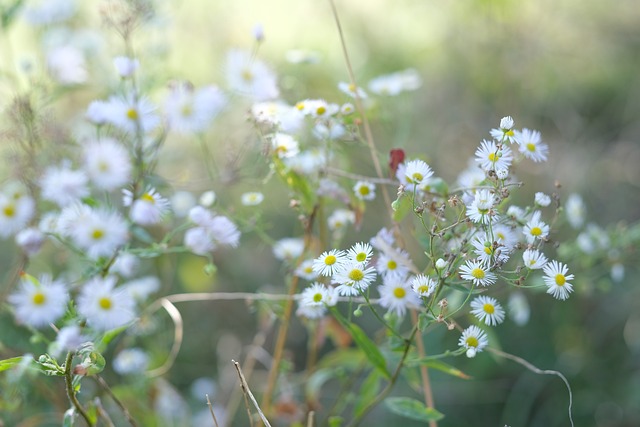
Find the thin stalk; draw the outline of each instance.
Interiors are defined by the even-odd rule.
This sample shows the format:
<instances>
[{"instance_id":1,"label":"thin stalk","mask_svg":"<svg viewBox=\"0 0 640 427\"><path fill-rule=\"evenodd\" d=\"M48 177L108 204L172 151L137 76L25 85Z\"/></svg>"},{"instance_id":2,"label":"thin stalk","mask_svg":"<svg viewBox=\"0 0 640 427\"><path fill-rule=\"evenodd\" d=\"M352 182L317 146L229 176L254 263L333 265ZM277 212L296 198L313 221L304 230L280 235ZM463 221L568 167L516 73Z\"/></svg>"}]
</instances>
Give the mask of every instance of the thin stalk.
<instances>
[{"instance_id":1,"label":"thin stalk","mask_svg":"<svg viewBox=\"0 0 640 427\"><path fill-rule=\"evenodd\" d=\"M433 395L427 366L421 364L420 371L423 387L423 392L426 406L429 408L435 408ZM419 357L422 358L426 357L426 351L425 351L423 339L421 331L418 331L416 335L416 343ZM416 310L411 310L412 321L416 330L418 329L418 315ZM437 421L433 420L429 420L429 427L437 427Z\"/></svg>"},{"instance_id":2,"label":"thin stalk","mask_svg":"<svg viewBox=\"0 0 640 427\"><path fill-rule=\"evenodd\" d=\"M76 397L76 394L73 387L73 377L71 369L73 357L75 353L71 351L68 352L66 357L64 374L66 386L66 392L69 399L71 403L86 422L89 427L93 427L95 424L91 420L86 411Z\"/></svg>"}]
</instances>

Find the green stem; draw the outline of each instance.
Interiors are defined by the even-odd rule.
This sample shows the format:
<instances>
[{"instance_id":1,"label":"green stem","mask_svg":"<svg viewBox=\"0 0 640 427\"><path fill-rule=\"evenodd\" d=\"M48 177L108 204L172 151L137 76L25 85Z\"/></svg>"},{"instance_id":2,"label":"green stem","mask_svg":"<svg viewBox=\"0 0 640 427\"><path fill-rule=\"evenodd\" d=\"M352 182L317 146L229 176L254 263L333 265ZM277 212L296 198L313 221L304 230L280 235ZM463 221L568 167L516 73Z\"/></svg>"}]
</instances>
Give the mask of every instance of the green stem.
<instances>
[{"instance_id":1,"label":"green stem","mask_svg":"<svg viewBox=\"0 0 640 427\"><path fill-rule=\"evenodd\" d=\"M66 356L64 376L65 377L66 389L67 395L71 403L82 417L83 417L89 427L93 427L95 424L91 420L87 413L81 404L76 397L73 385L73 376L71 370L72 363L73 357L75 353L70 351Z\"/></svg>"}]
</instances>

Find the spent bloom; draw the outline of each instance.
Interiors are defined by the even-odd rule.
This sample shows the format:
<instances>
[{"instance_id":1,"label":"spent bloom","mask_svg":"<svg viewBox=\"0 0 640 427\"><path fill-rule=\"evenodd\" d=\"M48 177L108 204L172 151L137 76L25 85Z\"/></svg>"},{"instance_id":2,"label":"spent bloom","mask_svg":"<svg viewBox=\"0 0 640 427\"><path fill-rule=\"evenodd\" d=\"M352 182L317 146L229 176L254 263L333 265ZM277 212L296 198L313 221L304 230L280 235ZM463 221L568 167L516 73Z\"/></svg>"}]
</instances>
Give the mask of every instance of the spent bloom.
<instances>
[{"instance_id":1,"label":"spent bloom","mask_svg":"<svg viewBox=\"0 0 640 427\"><path fill-rule=\"evenodd\" d=\"M574 279L574 274L568 274L568 268L565 264L552 260L543 267L544 277L544 281L548 288L547 293L552 295L555 298L561 300L566 300L572 291L573 285L568 281Z\"/></svg>"},{"instance_id":2,"label":"spent bloom","mask_svg":"<svg viewBox=\"0 0 640 427\"><path fill-rule=\"evenodd\" d=\"M497 300L491 297L483 296L479 296L472 301L470 305L472 310L471 313L486 324L486 325L493 326L497 325L503 322L505 317L505 312L504 310Z\"/></svg>"},{"instance_id":3,"label":"spent bloom","mask_svg":"<svg viewBox=\"0 0 640 427\"><path fill-rule=\"evenodd\" d=\"M8 297L8 301L13 305L15 312L15 316L18 322L37 328L44 327L61 317L65 312L69 297L65 284L59 281L53 281L50 276L44 275L38 280L31 276L25 274L22 278L18 291L12 294Z\"/></svg>"},{"instance_id":4,"label":"spent bloom","mask_svg":"<svg viewBox=\"0 0 640 427\"><path fill-rule=\"evenodd\" d=\"M459 345L467 349L466 356L470 358L475 357L477 352L481 352L488 344L488 339L486 334L483 330L476 326L472 325L464 330L459 340Z\"/></svg>"}]
</instances>

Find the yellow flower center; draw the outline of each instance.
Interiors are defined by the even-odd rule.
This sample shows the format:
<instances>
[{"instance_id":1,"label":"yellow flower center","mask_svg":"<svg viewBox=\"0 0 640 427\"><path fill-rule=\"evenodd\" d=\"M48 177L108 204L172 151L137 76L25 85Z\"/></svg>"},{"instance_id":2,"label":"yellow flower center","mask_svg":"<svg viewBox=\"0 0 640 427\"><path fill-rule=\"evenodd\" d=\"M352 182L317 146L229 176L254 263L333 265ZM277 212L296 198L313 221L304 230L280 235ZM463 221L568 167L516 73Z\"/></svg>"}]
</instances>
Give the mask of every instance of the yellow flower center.
<instances>
[{"instance_id":1,"label":"yellow flower center","mask_svg":"<svg viewBox=\"0 0 640 427\"><path fill-rule=\"evenodd\" d=\"M101 309L108 310L110 310L112 306L112 302L110 298L106 297L101 297L98 302Z\"/></svg>"},{"instance_id":2,"label":"yellow flower center","mask_svg":"<svg viewBox=\"0 0 640 427\"><path fill-rule=\"evenodd\" d=\"M414 172L411 177L413 182L421 182L423 179L424 178L422 174L418 172Z\"/></svg>"},{"instance_id":3,"label":"yellow flower center","mask_svg":"<svg viewBox=\"0 0 640 427\"><path fill-rule=\"evenodd\" d=\"M183 105L180 111L182 115L182 116L187 117L191 116L193 113L193 109L191 105L187 104L186 104L184 105Z\"/></svg>"},{"instance_id":4,"label":"yellow flower center","mask_svg":"<svg viewBox=\"0 0 640 427\"><path fill-rule=\"evenodd\" d=\"M493 252L492 247L486 247L485 246L484 251L487 255L492 255Z\"/></svg>"},{"instance_id":5,"label":"yellow flower center","mask_svg":"<svg viewBox=\"0 0 640 427\"><path fill-rule=\"evenodd\" d=\"M249 82L253 80L253 76L252 72L248 69L244 69L241 73L241 77L245 82Z\"/></svg>"},{"instance_id":6,"label":"yellow flower center","mask_svg":"<svg viewBox=\"0 0 640 427\"><path fill-rule=\"evenodd\" d=\"M322 294L320 293L316 293L315 295L314 293L313 300L314 302L318 303L322 301Z\"/></svg>"},{"instance_id":7,"label":"yellow flower center","mask_svg":"<svg viewBox=\"0 0 640 427\"><path fill-rule=\"evenodd\" d=\"M370 190L369 187L365 186L361 186L359 189L359 193L364 196L370 194Z\"/></svg>"},{"instance_id":8,"label":"yellow flower center","mask_svg":"<svg viewBox=\"0 0 640 427\"><path fill-rule=\"evenodd\" d=\"M154 198L151 194L147 193L145 193L139 198L142 200L149 202L153 204L155 203L155 199Z\"/></svg>"},{"instance_id":9,"label":"yellow flower center","mask_svg":"<svg viewBox=\"0 0 640 427\"><path fill-rule=\"evenodd\" d=\"M43 293L37 292L39 293L34 294L32 299L33 303L33 304L38 306L43 305L46 301L46 297Z\"/></svg>"},{"instance_id":10,"label":"yellow flower center","mask_svg":"<svg viewBox=\"0 0 640 427\"><path fill-rule=\"evenodd\" d=\"M559 286L564 286L565 282L566 284L566 279L564 275L562 274L556 274L555 279L556 284Z\"/></svg>"},{"instance_id":11,"label":"yellow flower center","mask_svg":"<svg viewBox=\"0 0 640 427\"><path fill-rule=\"evenodd\" d=\"M400 299L404 298L406 294L406 290L403 288L399 287L394 289L393 293L396 298Z\"/></svg>"},{"instance_id":12,"label":"yellow flower center","mask_svg":"<svg viewBox=\"0 0 640 427\"><path fill-rule=\"evenodd\" d=\"M354 92L356 91L356 86L354 84L350 84L348 87L349 91Z\"/></svg>"},{"instance_id":13,"label":"yellow flower center","mask_svg":"<svg viewBox=\"0 0 640 427\"><path fill-rule=\"evenodd\" d=\"M534 227L530 229L530 234L534 236L540 236L542 233L542 229L539 227Z\"/></svg>"},{"instance_id":14,"label":"yellow flower center","mask_svg":"<svg viewBox=\"0 0 640 427\"><path fill-rule=\"evenodd\" d=\"M397 263L393 260L389 260L387 264L387 268L390 270L395 270L397 267Z\"/></svg>"},{"instance_id":15,"label":"yellow flower center","mask_svg":"<svg viewBox=\"0 0 640 427\"><path fill-rule=\"evenodd\" d=\"M422 285L418 287L418 292L421 294L425 294L429 292L429 287L426 285Z\"/></svg>"},{"instance_id":16,"label":"yellow flower center","mask_svg":"<svg viewBox=\"0 0 640 427\"><path fill-rule=\"evenodd\" d=\"M366 253L362 252L361 252L356 255L356 260L359 262L363 262L365 261L367 256Z\"/></svg>"},{"instance_id":17,"label":"yellow flower center","mask_svg":"<svg viewBox=\"0 0 640 427\"><path fill-rule=\"evenodd\" d=\"M476 279L482 279L485 277L485 273L483 269L479 268L475 268L471 271L471 275Z\"/></svg>"},{"instance_id":18,"label":"yellow flower center","mask_svg":"<svg viewBox=\"0 0 640 427\"><path fill-rule=\"evenodd\" d=\"M15 208L13 205L9 205L4 207L3 212L6 217L13 217L15 214Z\"/></svg>"},{"instance_id":19,"label":"yellow flower center","mask_svg":"<svg viewBox=\"0 0 640 427\"><path fill-rule=\"evenodd\" d=\"M536 145L533 143L527 143L526 146L527 150L531 152L535 152L536 150Z\"/></svg>"},{"instance_id":20,"label":"yellow flower center","mask_svg":"<svg viewBox=\"0 0 640 427\"><path fill-rule=\"evenodd\" d=\"M322 115L326 112L326 108L323 106L321 106L316 109L317 116L318 115Z\"/></svg>"},{"instance_id":21,"label":"yellow flower center","mask_svg":"<svg viewBox=\"0 0 640 427\"><path fill-rule=\"evenodd\" d=\"M495 307L491 304L487 303L483 305L483 310L488 314L493 314L495 311Z\"/></svg>"},{"instance_id":22,"label":"yellow flower center","mask_svg":"<svg viewBox=\"0 0 640 427\"><path fill-rule=\"evenodd\" d=\"M353 269L348 275L349 279L355 282L361 281L364 277L364 274L362 270L358 269Z\"/></svg>"},{"instance_id":23,"label":"yellow flower center","mask_svg":"<svg viewBox=\"0 0 640 427\"><path fill-rule=\"evenodd\" d=\"M91 236L94 240L98 240L102 238L104 235L104 231L100 229L95 229L92 234Z\"/></svg>"},{"instance_id":24,"label":"yellow flower center","mask_svg":"<svg viewBox=\"0 0 640 427\"><path fill-rule=\"evenodd\" d=\"M514 132L513 130L509 130L505 132L505 135L510 136L510 137L514 136Z\"/></svg>"},{"instance_id":25,"label":"yellow flower center","mask_svg":"<svg viewBox=\"0 0 640 427\"><path fill-rule=\"evenodd\" d=\"M478 208L478 212L482 215L486 215L489 211L489 209Z\"/></svg>"},{"instance_id":26,"label":"yellow flower center","mask_svg":"<svg viewBox=\"0 0 640 427\"><path fill-rule=\"evenodd\" d=\"M332 265L336 263L337 259L334 255L328 255L325 259L324 261L326 265Z\"/></svg>"},{"instance_id":27,"label":"yellow flower center","mask_svg":"<svg viewBox=\"0 0 640 427\"><path fill-rule=\"evenodd\" d=\"M305 106L303 102L300 102L296 104L296 108L300 111L304 110Z\"/></svg>"},{"instance_id":28,"label":"yellow flower center","mask_svg":"<svg viewBox=\"0 0 640 427\"><path fill-rule=\"evenodd\" d=\"M308 266L303 269L303 271L308 274L309 274L313 272L313 268L312 266Z\"/></svg>"},{"instance_id":29,"label":"yellow flower center","mask_svg":"<svg viewBox=\"0 0 640 427\"><path fill-rule=\"evenodd\" d=\"M134 108L130 108L127 112L126 114L128 119L134 121L138 119L139 115L136 109Z\"/></svg>"},{"instance_id":30,"label":"yellow flower center","mask_svg":"<svg viewBox=\"0 0 640 427\"><path fill-rule=\"evenodd\" d=\"M472 347L477 348L479 344L477 337L471 336L466 339L466 344L470 347Z\"/></svg>"},{"instance_id":31,"label":"yellow flower center","mask_svg":"<svg viewBox=\"0 0 640 427\"><path fill-rule=\"evenodd\" d=\"M109 170L109 164L106 162L99 162L98 166L98 170L101 172L108 172Z\"/></svg>"},{"instance_id":32,"label":"yellow flower center","mask_svg":"<svg viewBox=\"0 0 640 427\"><path fill-rule=\"evenodd\" d=\"M488 157L491 162L494 162L498 160L498 156L494 153L490 153Z\"/></svg>"}]
</instances>

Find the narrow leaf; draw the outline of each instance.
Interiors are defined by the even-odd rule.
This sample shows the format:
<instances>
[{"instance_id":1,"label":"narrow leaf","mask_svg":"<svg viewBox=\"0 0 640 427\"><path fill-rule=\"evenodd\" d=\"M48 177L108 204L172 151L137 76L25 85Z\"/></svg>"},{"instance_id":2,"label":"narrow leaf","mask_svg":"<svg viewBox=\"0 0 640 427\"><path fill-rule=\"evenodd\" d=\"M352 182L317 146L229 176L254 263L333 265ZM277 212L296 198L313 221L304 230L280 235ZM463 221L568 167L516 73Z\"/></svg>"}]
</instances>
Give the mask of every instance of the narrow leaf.
<instances>
[{"instance_id":1,"label":"narrow leaf","mask_svg":"<svg viewBox=\"0 0 640 427\"><path fill-rule=\"evenodd\" d=\"M360 388L360 392L357 397L354 410L354 416L359 417L362 413L376 397L380 388L380 381L381 377L379 372L377 370L373 370L365 380Z\"/></svg>"},{"instance_id":2,"label":"narrow leaf","mask_svg":"<svg viewBox=\"0 0 640 427\"><path fill-rule=\"evenodd\" d=\"M458 369L446 363L439 360L433 359L424 358L411 361L410 366L424 366L441 371L450 375L463 379L470 379L471 377L465 373Z\"/></svg>"},{"instance_id":3,"label":"narrow leaf","mask_svg":"<svg viewBox=\"0 0 640 427\"><path fill-rule=\"evenodd\" d=\"M437 421L443 418L445 416L438 411L432 408L428 408L421 402L415 399L403 397L393 397L385 400L386 406L393 412L398 415L415 420L427 422L432 421Z\"/></svg>"},{"instance_id":4,"label":"narrow leaf","mask_svg":"<svg viewBox=\"0 0 640 427\"><path fill-rule=\"evenodd\" d=\"M16 357L8 359L2 360L0 360L0 372L10 369L21 362L23 360L23 356L19 356L21 357Z\"/></svg>"}]
</instances>

